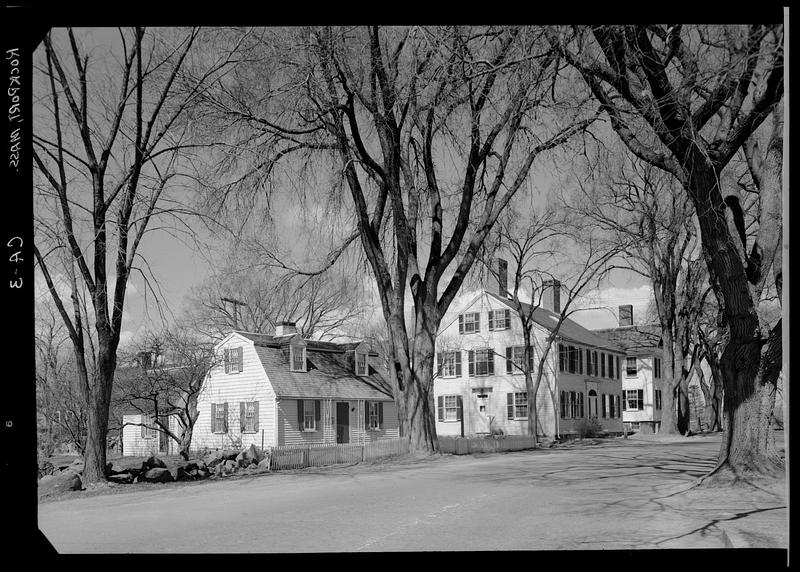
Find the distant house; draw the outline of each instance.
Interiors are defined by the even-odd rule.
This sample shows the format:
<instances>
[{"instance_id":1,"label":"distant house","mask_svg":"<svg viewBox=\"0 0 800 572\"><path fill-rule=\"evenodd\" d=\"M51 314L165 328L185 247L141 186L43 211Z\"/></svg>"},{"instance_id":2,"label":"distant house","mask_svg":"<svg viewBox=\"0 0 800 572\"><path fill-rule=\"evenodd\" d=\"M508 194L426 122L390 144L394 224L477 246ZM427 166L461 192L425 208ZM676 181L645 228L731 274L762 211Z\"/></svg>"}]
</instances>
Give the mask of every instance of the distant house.
<instances>
[{"instance_id":1,"label":"distant house","mask_svg":"<svg viewBox=\"0 0 800 572\"><path fill-rule=\"evenodd\" d=\"M122 433L122 454L129 456L172 455L177 455L179 447L177 442L162 431L155 428L153 417L143 414L134 408L130 408L123 411L122 420L123 424ZM178 426L178 417L174 415L162 416L162 422L166 423L170 430L174 434L180 435L181 430Z\"/></svg>"},{"instance_id":2,"label":"distant house","mask_svg":"<svg viewBox=\"0 0 800 572\"><path fill-rule=\"evenodd\" d=\"M496 433L523 435L528 433L527 394L522 366L523 350L523 335L519 317L507 293L504 272L500 272L496 287L482 291L467 303L453 309L443 318L436 345L437 373L434 384L437 413L436 430L439 435L470 435ZM625 355L618 346L567 318L562 323L548 355L537 397L537 435L551 438L578 434L582 421L593 417L609 435L622 433L620 361ZM533 357L532 370L535 377L547 336L556 328L561 310L560 300L561 284L557 281L550 281L542 305L533 312L534 327L532 334Z\"/></svg>"},{"instance_id":3,"label":"distant house","mask_svg":"<svg viewBox=\"0 0 800 572\"><path fill-rule=\"evenodd\" d=\"M302 339L293 323L283 322L277 326L274 335L235 331L226 336L215 348L223 358L209 373L198 399L199 416L193 432L192 449L255 445L261 447L290 444L360 443L399 436L399 426L396 406L385 374L381 372L377 354L361 343L334 343Z\"/></svg>"},{"instance_id":4,"label":"distant house","mask_svg":"<svg viewBox=\"0 0 800 572\"><path fill-rule=\"evenodd\" d=\"M610 342L617 344L625 350L625 357L622 369L623 411L623 420L629 432L657 433L660 427L662 408L662 346L660 325L633 325L633 309L631 305L619 306L619 327L607 329L595 330L597 334L607 337Z\"/></svg>"}]
</instances>

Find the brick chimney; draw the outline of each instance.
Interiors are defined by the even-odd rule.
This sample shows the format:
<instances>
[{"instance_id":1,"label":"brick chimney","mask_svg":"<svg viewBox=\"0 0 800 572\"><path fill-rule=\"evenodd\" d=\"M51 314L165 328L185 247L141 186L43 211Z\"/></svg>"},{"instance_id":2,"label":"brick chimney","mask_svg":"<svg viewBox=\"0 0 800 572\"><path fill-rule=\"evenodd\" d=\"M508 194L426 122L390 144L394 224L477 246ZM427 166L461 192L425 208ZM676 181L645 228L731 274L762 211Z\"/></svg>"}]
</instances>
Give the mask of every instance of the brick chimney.
<instances>
[{"instance_id":1,"label":"brick chimney","mask_svg":"<svg viewBox=\"0 0 800 572\"><path fill-rule=\"evenodd\" d=\"M494 258L491 263L490 276L489 278L490 286L488 290L502 298L508 298L508 263L505 259L499 258Z\"/></svg>"},{"instance_id":2,"label":"brick chimney","mask_svg":"<svg viewBox=\"0 0 800 572\"><path fill-rule=\"evenodd\" d=\"M633 324L633 306L629 304L627 305L620 305L618 309L619 327L632 326Z\"/></svg>"},{"instance_id":3,"label":"brick chimney","mask_svg":"<svg viewBox=\"0 0 800 572\"><path fill-rule=\"evenodd\" d=\"M561 313L560 295L561 291L561 284L559 280L551 279L543 282L542 289L541 307L557 314Z\"/></svg>"},{"instance_id":4,"label":"brick chimney","mask_svg":"<svg viewBox=\"0 0 800 572\"><path fill-rule=\"evenodd\" d=\"M282 321L276 323L275 332L275 337L278 337L292 335L297 333L296 323L288 321Z\"/></svg>"}]
</instances>

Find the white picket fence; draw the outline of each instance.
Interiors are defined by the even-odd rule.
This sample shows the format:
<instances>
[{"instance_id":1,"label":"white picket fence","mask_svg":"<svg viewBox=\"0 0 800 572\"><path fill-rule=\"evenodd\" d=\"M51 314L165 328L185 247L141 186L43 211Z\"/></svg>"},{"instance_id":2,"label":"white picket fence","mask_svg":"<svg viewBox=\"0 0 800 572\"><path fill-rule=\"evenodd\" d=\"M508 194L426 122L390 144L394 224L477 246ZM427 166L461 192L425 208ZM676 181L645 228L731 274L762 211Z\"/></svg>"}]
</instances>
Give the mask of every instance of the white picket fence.
<instances>
[{"instance_id":1,"label":"white picket fence","mask_svg":"<svg viewBox=\"0 0 800 572\"><path fill-rule=\"evenodd\" d=\"M271 447L270 470L279 470L296 469L310 467L319 467L338 464L350 464L407 454L409 450L409 443L407 439L384 439L366 443L336 444L287 445Z\"/></svg>"},{"instance_id":2,"label":"white picket fence","mask_svg":"<svg viewBox=\"0 0 800 572\"><path fill-rule=\"evenodd\" d=\"M507 435L500 437L451 437L439 436L438 439L441 453L448 453L460 455L482 452L516 451L535 448L536 442L532 436L520 435Z\"/></svg>"}]
</instances>

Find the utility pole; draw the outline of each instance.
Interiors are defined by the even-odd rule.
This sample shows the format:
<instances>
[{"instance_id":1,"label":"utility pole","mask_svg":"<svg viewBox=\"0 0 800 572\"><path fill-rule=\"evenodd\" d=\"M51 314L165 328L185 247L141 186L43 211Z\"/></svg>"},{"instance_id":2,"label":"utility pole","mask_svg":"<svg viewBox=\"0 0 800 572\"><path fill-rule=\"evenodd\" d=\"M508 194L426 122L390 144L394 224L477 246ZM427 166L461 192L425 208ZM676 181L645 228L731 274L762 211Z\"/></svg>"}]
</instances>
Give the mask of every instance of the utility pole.
<instances>
[{"instance_id":1,"label":"utility pole","mask_svg":"<svg viewBox=\"0 0 800 572\"><path fill-rule=\"evenodd\" d=\"M233 313L234 321L234 329L238 329L238 306L246 306L247 304L239 300L234 299L225 297L223 297L220 299L224 302L228 302L234 305L234 309Z\"/></svg>"}]
</instances>

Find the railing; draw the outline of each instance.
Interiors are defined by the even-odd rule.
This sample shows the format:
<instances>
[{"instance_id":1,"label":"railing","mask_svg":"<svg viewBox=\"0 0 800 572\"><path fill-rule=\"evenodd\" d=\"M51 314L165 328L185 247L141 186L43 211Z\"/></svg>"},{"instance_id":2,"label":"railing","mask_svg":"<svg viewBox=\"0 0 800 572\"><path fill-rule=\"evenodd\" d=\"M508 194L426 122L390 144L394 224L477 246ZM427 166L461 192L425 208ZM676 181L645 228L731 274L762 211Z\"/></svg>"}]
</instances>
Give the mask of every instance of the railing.
<instances>
[{"instance_id":1,"label":"railing","mask_svg":"<svg viewBox=\"0 0 800 572\"><path fill-rule=\"evenodd\" d=\"M326 444L288 445L272 447L270 466L271 470L279 470L296 469L310 467L319 467L338 464L352 464L405 454L409 453L409 442L405 439L385 439L361 444Z\"/></svg>"},{"instance_id":2,"label":"railing","mask_svg":"<svg viewBox=\"0 0 800 572\"><path fill-rule=\"evenodd\" d=\"M536 442L532 436L516 435L508 435L500 437L455 437L439 436L438 439L441 453L448 453L460 455L482 452L516 451L535 448Z\"/></svg>"}]
</instances>

